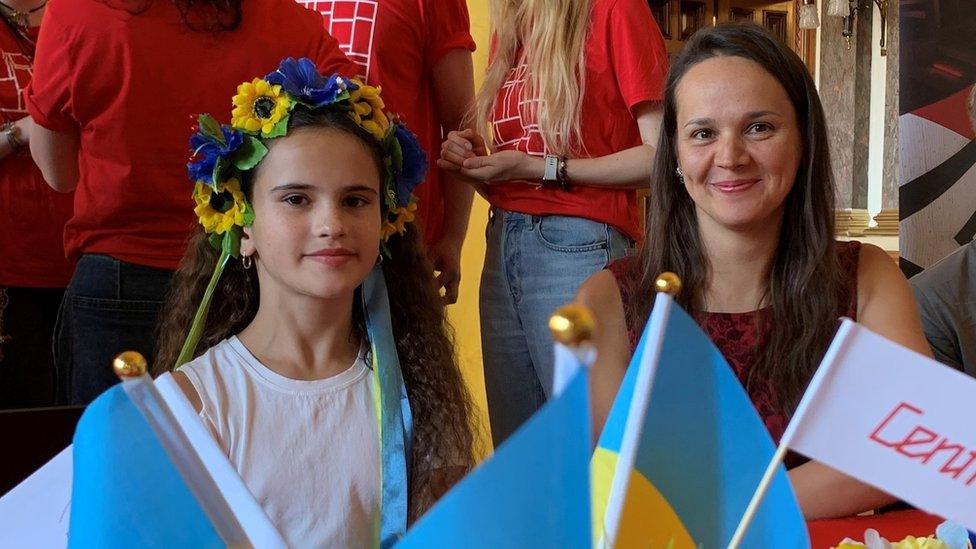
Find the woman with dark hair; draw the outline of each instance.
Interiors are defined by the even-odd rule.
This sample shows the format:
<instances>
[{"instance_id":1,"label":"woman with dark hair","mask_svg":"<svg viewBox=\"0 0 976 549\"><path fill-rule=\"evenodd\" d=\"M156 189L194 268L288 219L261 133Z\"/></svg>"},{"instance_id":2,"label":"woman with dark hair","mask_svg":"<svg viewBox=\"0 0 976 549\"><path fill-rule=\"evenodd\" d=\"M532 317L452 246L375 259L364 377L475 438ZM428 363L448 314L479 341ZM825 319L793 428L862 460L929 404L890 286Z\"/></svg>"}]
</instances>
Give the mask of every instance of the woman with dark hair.
<instances>
[{"instance_id":1,"label":"woman with dark hair","mask_svg":"<svg viewBox=\"0 0 976 549\"><path fill-rule=\"evenodd\" d=\"M192 215L186 210L187 192L182 183L186 161L185 138L191 113L223 110L236 85L247 76L271 71L283 56L309 56L323 72L349 74L355 70L323 28L321 17L289 0L250 2L216 0L134 1L60 0L49 5L38 41L33 79L26 93L27 108L36 123L29 146L49 186L60 192L76 190L73 216L66 224L64 238L66 254L79 262L63 299L56 330L55 353L60 399L77 404L86 403L116 381L108 364L119 350L132 349L150 356L154 353L157 316L191 231ZM243 106L267 117L275 113L258 100Z\"/></svg>"},{"instance_id":2,"label":"woman with dark hair","mask_svg":"<svg viewBox=\"0 0 976 549\"><path fill-rule=\"evenodd\" d=\"M664 102L663 125L653 171L656 185L649 206L646 234L638 255L616 263L590 278L581 288L576 299L593 309L601 321L597 338L601 356L593 380L596 423L602 425L653 303L655 278L663 271L675 271L684 283L676 301L689 311L725 356L749 394L772 437L778 441L800 397L833 336L841 316L853 317L876 333L928 355L910 288L892 260L880 248L856 242L837 242L834 237L834 195L823 110L813 82L799 57L760 27L752 25L725 25L698 32L686 45L669 72ZM891 497L818 463L797 464L793 458L787 464L802 509L808 518L848 515L891 503Z\"/></svg>"}]
</instances>

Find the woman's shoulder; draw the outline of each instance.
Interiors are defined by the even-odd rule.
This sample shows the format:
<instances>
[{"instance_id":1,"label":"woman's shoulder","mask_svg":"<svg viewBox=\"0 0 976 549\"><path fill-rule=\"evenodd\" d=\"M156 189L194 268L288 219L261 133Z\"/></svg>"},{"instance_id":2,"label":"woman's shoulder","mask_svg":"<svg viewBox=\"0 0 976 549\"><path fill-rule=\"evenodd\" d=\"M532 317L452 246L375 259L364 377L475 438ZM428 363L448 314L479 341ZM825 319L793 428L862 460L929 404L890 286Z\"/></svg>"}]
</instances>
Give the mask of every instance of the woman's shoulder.
<instances>
[{"instance_id":1,"label":"woman's shoulder","mask_svg":"<svg viewBox=\"0 0 976 549\"><path fill-rule=\"evenodd\" d=\"M627 295L621 281L621 276L626 276L627 271L624 265L615 265L621 261L616 261L607 268L593 274L584 281L577 291L574 301L586 307L592 311L598 323L626 326L627 312L626 314Z\"/></svg>"},{"instance_id":2,"label":"woman's shoulder","mask_svg":"<svg viewBox=\"0 0 976 549\"><path fill-rule=\"evenodd\" d=\"M857 277L858 293L870 297L880 291L883 292L886 286L895 282L907 284L904 276L897 264L888 252L873 244L850 242L852 259L857 264L854 272Z\"/></svg>"},{"instance_id":3,"label":"woman's shoulder","mask_svg":"<svg viewBox=\"0 0 976 549\"><path fill-rule=\"evenodd\" d=\"M588 306L592 304L597 305L604 303L608 300L613 301L617 299L625 301L625 291L631 287L637 278L633 268L634 261L628 257L611 262L606 268L595 273L587 278L577 291L577 301Z\"/></svg>"},{"instance_id":4,"label":"woman's shoulder","mask_svg":"<svg viewBox=\"0 0 976 549\"><path fill-rule=\"evenodd\" d=\"M859 247L857 273L857 321L881 336L907 347L927 356L931 356L931 351L925 339L920 322L915 301L907 280L895 261L886 251L872 244L862 243Z\"/></svg>"}]
</instances>

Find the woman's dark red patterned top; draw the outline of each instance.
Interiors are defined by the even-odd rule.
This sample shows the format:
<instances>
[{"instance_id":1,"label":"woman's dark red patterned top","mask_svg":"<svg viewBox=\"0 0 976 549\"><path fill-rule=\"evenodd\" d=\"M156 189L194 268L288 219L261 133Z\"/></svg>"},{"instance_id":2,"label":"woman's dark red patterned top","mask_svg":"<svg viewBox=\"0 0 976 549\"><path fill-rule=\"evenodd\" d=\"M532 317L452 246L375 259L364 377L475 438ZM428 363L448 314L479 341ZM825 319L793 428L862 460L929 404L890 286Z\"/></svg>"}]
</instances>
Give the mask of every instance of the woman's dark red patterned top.
<instances>
[{"instance_id":1,"label":"woman's dark red patterned top","mask_svg":"<svg viewBox=\"0 0 976 549\"><path fill-rule=\"evenodd\" d=\"M720 351L740 381L744 383L757 360L758 343L764 339L765 333L760 333L760 326L770 326L771 308L766 308L754 312L730 313L691 312L692 316ZM846 276L842 291L838 316L846 316L856 320L857 308L857 272L860 242L838 242L836 247L842 271ZM784 431L789 419L782 410L772 388L767 384L758 383L750 390L749 396L773 439L778 442ZM636 347L639 335L629 321L629 302L638 280L637 267L632 258L625 258L611 264L608 269L614 274L621 292L628 320L628 335L632 353Z\"/></svg>"}]
</instances>

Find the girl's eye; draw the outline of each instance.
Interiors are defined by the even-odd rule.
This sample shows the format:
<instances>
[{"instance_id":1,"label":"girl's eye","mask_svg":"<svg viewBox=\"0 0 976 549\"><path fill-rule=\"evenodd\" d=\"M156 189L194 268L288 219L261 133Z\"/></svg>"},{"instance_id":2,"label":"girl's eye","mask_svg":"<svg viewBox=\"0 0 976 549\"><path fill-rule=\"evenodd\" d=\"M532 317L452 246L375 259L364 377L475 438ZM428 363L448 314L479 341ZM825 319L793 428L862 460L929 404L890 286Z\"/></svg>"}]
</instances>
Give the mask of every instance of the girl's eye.
<instances>
[{"instance_id":1,"label":"girl's eye","mask_svg":"<svg viewBox=\"0 0 976 549\"><path fill-rule=\"evenodd\" d=\"M360 196L352 195L354 196L349 196L344 199L345 206L356 208L368 205L370 201L364 197Z\"/></svg>"},{"instance_id":2,"label":"girl's eye","mask_svg":"<svg viewBox=\"0 0 976 549\"><path fill-rule=\"evenodd\" d=\"M714 135L711 129L699 129L694 131L691 135L692 139L703 140L711 139Z\"/></svg>"},{"instance_id":3,"label":"girl's eye","mask_svg":"<svg viewBox=\"0 0 976 549\"><path fill-rule=\"evenodd\" d=\"M307 197L300 195L289 195L285 197L284 196L283 201L291 205L296 206L300 206L304 205L308 203Z\"/></svg>"}]
</instances>

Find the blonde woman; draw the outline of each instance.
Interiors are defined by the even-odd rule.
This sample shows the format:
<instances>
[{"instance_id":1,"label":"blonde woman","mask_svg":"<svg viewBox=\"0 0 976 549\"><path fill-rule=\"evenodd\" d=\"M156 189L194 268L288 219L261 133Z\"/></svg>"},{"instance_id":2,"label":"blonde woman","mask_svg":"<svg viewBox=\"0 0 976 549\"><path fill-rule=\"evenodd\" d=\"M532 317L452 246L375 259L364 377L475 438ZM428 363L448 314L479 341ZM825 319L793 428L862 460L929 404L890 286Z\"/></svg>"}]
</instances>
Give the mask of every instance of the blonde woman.
<instances>
[{"instance_id":1,"label":"blonde woman","mask_svg":"<svg viewBox=\"0 0 976 549\"><path fill-rule=\"evenodd\" d=\"M648 186L659 123L658 105L668 64L663 39L644 0L510 0L492 2L493 50L484 84L476 99L475 115L481 134L468 130L448 134L437 165L474 185L491 203L491 216L486 233L488 246L481 283L480 308L486 385L493 439L496 447L545 402L552 385L552 347L545 321L559 305L571 299L579 285L590 275L624 254L641 232L636 189Z\"/></svg>"}]
</instances>

